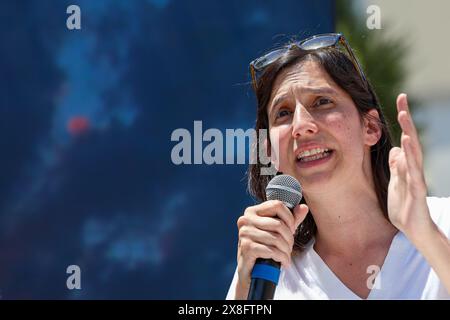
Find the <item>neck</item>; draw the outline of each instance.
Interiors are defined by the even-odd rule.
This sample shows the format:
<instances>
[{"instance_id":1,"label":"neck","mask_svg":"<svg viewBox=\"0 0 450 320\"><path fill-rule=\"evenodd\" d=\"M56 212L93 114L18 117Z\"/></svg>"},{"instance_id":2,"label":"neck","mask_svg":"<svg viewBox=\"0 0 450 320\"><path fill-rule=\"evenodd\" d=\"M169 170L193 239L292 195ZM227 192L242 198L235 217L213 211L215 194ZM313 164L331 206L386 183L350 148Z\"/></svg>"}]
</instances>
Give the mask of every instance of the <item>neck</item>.
<instances>
[{"instance_id":1,"label":"neck","mask_svg":"<svg viewBox=\"0 0 450 320\"><path fill-rule=\"evenodd\" d=\"M339 188L336 192L325 194L317 194L316 197L305 195L305 199L312 213L317 226L317 231L315 244L315 248L324 253L348 256L363 252L374 247L383 246L389 246L390 243L397 230L388 220L384 215L377 198L373 185L351 185L347 184L345 188Z\"/></svg>"}]
</instances>

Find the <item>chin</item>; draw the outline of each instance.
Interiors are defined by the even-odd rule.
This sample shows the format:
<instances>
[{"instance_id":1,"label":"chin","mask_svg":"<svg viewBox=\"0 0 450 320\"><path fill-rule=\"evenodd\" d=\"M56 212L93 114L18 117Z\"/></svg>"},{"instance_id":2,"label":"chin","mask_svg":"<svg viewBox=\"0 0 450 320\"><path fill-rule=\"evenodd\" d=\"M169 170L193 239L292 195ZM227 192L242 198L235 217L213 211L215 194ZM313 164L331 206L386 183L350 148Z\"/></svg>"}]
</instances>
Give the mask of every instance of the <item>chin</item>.
<instances>
[{"instance_id":1,"label":"chin","mask_svg":"<svg viewBox=\"0 0 450 320\"><path fill-rule=\"evenodd\" d=\"M308 191L317 192L322 191L330 185L331 177L330 172L320 172L316 173L308 174L308 176L304 176L299 172L298 168L285 168L281 167L278 172L289 175L297 179L300 183L303 191Z\"/></svg>"},{"instance_id":2,"label":"chin","mask_svg":"<svg viewBox=\"0 0 450 320\"><path fill-rule=\"evenodd\" d=\"M333 181L333 177L327 172L321 172L319 173L311 174L305 177L303 177L297 173L296 178L299 180L303 190L303 192L307 192L309 194L322 194L327 193L331 190L335 190L335 184Z\"/></svg>"}]
</instances>

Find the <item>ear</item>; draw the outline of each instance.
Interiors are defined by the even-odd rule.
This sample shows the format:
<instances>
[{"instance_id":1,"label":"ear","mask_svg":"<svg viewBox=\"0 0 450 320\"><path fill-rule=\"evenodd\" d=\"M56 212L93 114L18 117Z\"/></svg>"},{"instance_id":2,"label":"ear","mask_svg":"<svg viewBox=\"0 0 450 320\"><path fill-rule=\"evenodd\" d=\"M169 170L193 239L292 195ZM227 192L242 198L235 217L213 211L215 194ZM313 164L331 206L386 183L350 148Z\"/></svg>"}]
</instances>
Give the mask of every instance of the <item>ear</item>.
<instances>
[{"instance_id":1,"label":"ear","mask_svg":"<svg viewBox=\"0 0 450 320\"><path fill-rule=\"evenodd\" d=\"M364 117L364 141L366 145L371 146L375 145L379 140L381 137L382 132L381 130L379 112L375 109L370 109Z\"/></svg>"}]
</instances>

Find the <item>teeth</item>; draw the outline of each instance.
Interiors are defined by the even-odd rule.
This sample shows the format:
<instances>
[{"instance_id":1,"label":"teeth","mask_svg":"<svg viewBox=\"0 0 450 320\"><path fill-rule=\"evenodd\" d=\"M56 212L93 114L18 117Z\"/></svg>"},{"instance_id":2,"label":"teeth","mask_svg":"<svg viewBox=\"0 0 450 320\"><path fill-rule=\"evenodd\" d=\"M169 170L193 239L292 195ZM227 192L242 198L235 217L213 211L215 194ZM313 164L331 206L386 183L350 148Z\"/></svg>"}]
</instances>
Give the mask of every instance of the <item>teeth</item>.
<instances>
[{"instance_id":1,"label":"teeth","mask_svg":"<svg viewBox=\"0 0 450 320\"><path fill-rule=\"evenodd\" d=\"M297 157L297 159L302 159L300 158L312 156L319 154L322 154L329 151L329 149L325 149L317 148L315 149L307 150L300 153Z\"/></svg>"},{"instance_id":2,"label":"teeth","mask_svg":"<svg viewBox=\"0 0 450 320\"><path fill-rule=\"evenodd\" d=\"M329 151L327 150L322 153L316 154L312 156L304 157L300 158L299 161L302 162L307 162L312 161L323 158L329 155Z\"/></svg>"}]
</instances>

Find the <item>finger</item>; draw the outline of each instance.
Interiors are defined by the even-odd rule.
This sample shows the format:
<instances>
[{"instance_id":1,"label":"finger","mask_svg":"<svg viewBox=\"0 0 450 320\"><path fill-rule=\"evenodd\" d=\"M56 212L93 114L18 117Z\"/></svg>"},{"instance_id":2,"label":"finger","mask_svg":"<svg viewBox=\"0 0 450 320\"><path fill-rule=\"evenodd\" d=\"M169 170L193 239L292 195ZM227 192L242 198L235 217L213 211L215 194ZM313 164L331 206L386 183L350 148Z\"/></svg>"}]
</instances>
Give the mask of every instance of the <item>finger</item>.
<instances>
[{"instance_id":1,"label":"finger","mask_svg":"<svg viewBox=\"0 0 450 320\"><path fill-rule=\"evenodd\" d=\"M409 118L410 118L405 111L401 111L398 115L398 120L401 126L403 132L402 133L402 137L403 139L403 135L408 135L410 138L411 146L411 150L413 154L416 158L417 163L421 166L422 166L423 155L419 139L417 136L416 130L412 122Z\"/></svg>"},{"instance_id":2,"label":"finger","mask_svg":"<svg viewBox=\"0 0 450 320\"><path fill-rule=\"evenodd\" d=\"M295 234L295 229L293 232L291 228L290 228L282 221L278 219L271 217L257 217L256 219L252 219L252 225L261 230L275 232L281 235L288 243L292 240L294 232Z\"/></svg>"},{"instance_id":3,"label":"finger","mask_svg":"<svg viewBox=\"0 0 450 320\"><path fill-rule=\"evenodd\" d=\"M394 181L395 179L399 180L406 181L407 170L405 156L403 149L398 147L393 147L395 148L391 148L389 155L389 164L391 180Z\"/></svg>"},{"instance_id":4,"label":"finger","mask_svg":"<svg viewBox=\"0 0 450 320\"><path fill-rule=\"evenodd\" d=\"M307 213L308 215L309 210L308 206L304 204L299 204L301 205L297 205L294 209L293 212L295 223L295 230L296 230L306 217Z\"/></svg>"},{"instance_id":5,"label":"finger","mask_svg":"<svg viewBox=\"0 0 450 320\"><path fill-rule=\"evenodd\" d=\"M398 157L400 156L401 152L401 148L397 147L392 147L389 153L389 166L391 170L391 174L394 171L395 174L397 174L397 165Z\"/></svg>"},{"instance_id":6,"label":"finger","mask_svg":"<svg viewBox=\"0 0 450 320\"><path fill-rule=\"evenodd\" d=\"M396 100L397 110L398 112L403 111L408 111L409 107L407 101L407 94L403 93L400 93L397 98Z\"/></svg>"},{"instance_id":7,"label":"finger","mask_svg":"<svg viewBox=\"0 0 450 320\"><path fill-rule=\"evenodd\" d=\"M283 264L284 268L288 266L291 260L291 256L280 250L275 247L269 246L254 242L249 241L244 244L241 253L247 255L250 261L254 262L258 258L268 259L272 259Z\"/></svg>"},{"instance_id":8,"label":"finger","mask_svg":"<svg viewBox=\"0 0 450 320\"><path fill-rule=\"evenodd\" d=\"M239 235L240 238L244 238L250 239L254 242L270 246L275 247L289 255L290 255L293 247L294 242L293 235L288 243L284 237L277 233L263 230L253 227L249 226L241 229Z\"/></svg>"},{"instance_id":9,"label":"finger","mask_svg":"<svg viewBox=\"0 0 450 320\"><path fill-rule=\"evenodd\" d=\"M412 132L405 132L408 134L415 133L417 137L417 132L415 126L414 126L412 117L410 112L406 94L402 93L397 97L397 101L396 101L398 113L399 115L401 112L405 112L407 116L407 120L411 123L411 128Z\"/></svg>"},{"instance_id":10,"label":"finger","mask_svg":"<svg viewBox=\"0 0 450 320\"><path fill-rule=\"evenodd\" d=\"M254 207L257 215L267 217L272 217L276 216L282 220L292 231L293 234L295 231L295 227L293 214L291 212L281 201L277 200L269 200L259 205Z\"/></svg>"},{"instance_id":11,"label":"finger","mask_svg":"<svg viewBox=\"0 0 450 320\"><path fill-rule=\"evenodd\" d=\"M417 154L420 163L422 159L421 154L420 138L419 137L410 112L409 107L407 100L407 95L402 93L398 96L397 100L398 120L403 132L408 135L413 139L413 143L418 145L417 146L413 146L418 155Z\"/></svg>"},{"instance_id":12,"label":"finger","mask_svg":"<svg viewBox=\"0 0 450 320\"><path fill-rule=\"evenodd\" d=\"M404 135L401 140L402 140L402 147L403 145L405 155L408 172L413 179L416 179L415 181L419 181L417 179L420 179L422 175L422 169L420 168L416 158L414 154L412 144L412 140L410 136L406 135Z\"/></svg>"}]
</instances>

